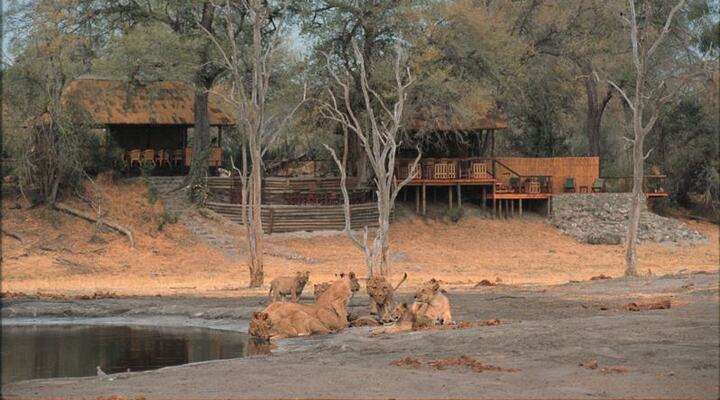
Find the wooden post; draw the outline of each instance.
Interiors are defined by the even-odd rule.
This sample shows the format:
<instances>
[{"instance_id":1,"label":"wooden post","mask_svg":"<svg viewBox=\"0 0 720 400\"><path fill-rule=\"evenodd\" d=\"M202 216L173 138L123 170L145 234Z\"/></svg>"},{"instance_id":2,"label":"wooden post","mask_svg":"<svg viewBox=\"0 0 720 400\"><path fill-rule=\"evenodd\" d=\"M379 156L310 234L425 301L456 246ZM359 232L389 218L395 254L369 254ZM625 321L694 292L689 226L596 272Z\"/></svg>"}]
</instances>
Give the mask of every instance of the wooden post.
<instances>
[{"instance_id":1,"label":"wooden post","mask_svg":"<svg viewBox=\"0 0 720 400\"><path fill-rule=\"evenodd\" d=\"M481 207L483 210L486 209L486 190L485 186L481 186Z\"/></svg>"},{"instance_id":2,"label":"wooden post","mask_svg":"<svg viewBox=\"0 0 720 400\"><path fill-rule=\"evenodd\" d=\"M496 186L493 182L492 190L493 200L493 215L495 219L497 216L497 211L496 192Z\"/></svg>"},{"instance_id":3,"label":"wooden post","mask_svg":"<svg viewBox=\"0 0 720 400\"><path fill-rule=\"evenodd\" d=\"M523 199L519 199L519 214L522 218L523 214Z\"/></svg>"},{"instance_id":4,"label":"wooden post","mask_svg":"<svg viewBox=\"0 0 720 400\"><path fill-rule=\"evenodd\" d=\"M416 206L416 214L420 215L420 186L416 186L415 196Z\"/></svg>"},{"instance_id":5,"label":"wooden post","mask_svg":"<svg viewBox=\"0 0 720 400\"><path fill-rule=\"evenodd\" d=\"M452 209L453 207L453 190L452 186L448 186L449 192L449 208Z\"/></svg>"},{"instance_id":6,"label":"wooden post","mask_svg":"<svg viewBox=\"0 0 720 400\"><path fill-rule=\"evenodd\" d=\"M491 129L491 150L492 170L492 174L495 179L497 179L496 171L495 156L495 131Z\"/></svg>"},{"instance_id":7,"label":"wooden post","mask_svg":"<svg viewBox=\"0 0 720 400\"><path fill-rule=\"evenodd\" d=\"M462 199L461 186L459 183L457 186L457 198L458 208L462 207Z\"/></svg>"},{"instance_id":8,"label":"wooden post","mask_svg":"<svg viewBox=\"0 0 720 400\"><path fill-rule=\"evenodd\" d=\"M422 215L426 215L426 186L424 183L422 186Z\"/></svg>"},{"instance_id":9,"label":"wooden post","mask_svg":"<svg viewBox=\"0 0 720 400\"><path fill-rule=\"evenodd\" d=\"M511 217L514 217L515 211L514 203L514 199L510 199L510 211Z\"/></svg>"}]
</instances>

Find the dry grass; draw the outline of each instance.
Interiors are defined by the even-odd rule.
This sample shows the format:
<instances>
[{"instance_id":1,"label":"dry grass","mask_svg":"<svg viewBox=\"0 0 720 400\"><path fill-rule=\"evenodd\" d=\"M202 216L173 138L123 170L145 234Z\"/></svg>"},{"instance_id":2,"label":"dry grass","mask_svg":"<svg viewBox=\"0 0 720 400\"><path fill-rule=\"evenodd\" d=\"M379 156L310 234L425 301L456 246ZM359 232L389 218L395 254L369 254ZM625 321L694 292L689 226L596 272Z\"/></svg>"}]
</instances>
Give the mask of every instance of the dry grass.
<instances>
[{"instance_id":1,"label":"dry grass","mask_svg":"<svg viewBox=\"0 0 720 400\"><path fill-rule=\"evenodd\" d=\"M3 202L3 226L22 235L23 243L7 236L2 239L2 277L3 291L11 292L88 295L98 292L109 292L119 295L158 295L235 296L265 293L267 289L247 290L248 276L244 260L229 260L217 250L201 243L181 224L166 225L164 230L158 231L158 221L163 211L161 204L148 204L145 185L140 182L113 184L103 181L99 183L107 200L103 202L109 218L130 228L136 237L137 247L131 250L125 238L114 233L97 232L94 225L70 216L40 209L12 210ZM623 276L624 264L622 246L583 244L561 234L539 217L511 220L489 220L471 216L455 224L413 217L396 222L391 229L394 274L390 279L394 285L405 271L410 276L400 290L410 290L432 277L438 278L446 286L471 287L484 279L507 284L550 284L589 279L599 275ZM342 233L273 235L269 241L265 263L267 283L276 276L307 270L311 272L309 287L316 283L333 280L336 273L353 270L363 277L366 272L361 254ZM639 269L658 275L686 270L714 270L719 267L718 227L709 223L686 221L690 226L706 234L710 239L707 245L679 246L644 244L639 247ZM242 242L242 230L221 225L221 229L228 230ZM89 211L88 205L73 201L72 206Z\"/></svg>"}]
</instances>

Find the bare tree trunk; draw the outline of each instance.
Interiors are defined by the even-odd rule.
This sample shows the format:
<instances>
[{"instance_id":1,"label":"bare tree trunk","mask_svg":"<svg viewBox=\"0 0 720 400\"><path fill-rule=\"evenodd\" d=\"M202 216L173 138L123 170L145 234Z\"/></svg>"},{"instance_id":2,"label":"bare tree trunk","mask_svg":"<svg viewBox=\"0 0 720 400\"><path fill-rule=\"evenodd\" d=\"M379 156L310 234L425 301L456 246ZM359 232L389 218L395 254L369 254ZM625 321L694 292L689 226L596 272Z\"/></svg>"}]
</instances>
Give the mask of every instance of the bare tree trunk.
<instances>
[{"instance_id":1,"label":"bare tree trunk","mask_svg":"<svg viewBox=\"0 0 720 400\"><path fill-rule=\"evenodd\" d=\"M346 166L329 146L324 146L331 154L341 172L341 188L344 200L345 231L355 245L363 252L370 277L377 273L383 276L390 274L389 241L390 217L398 192L412 179L421 155L418 148L418 156L410 167L408 176L401 182L397 181L394 172L399 130L401 126L407 88L413 81L408 68L402 66L402 56L399 52L395 64L395 79L397 99L390 108L378 93L370 87L364 57L354 40L352 44L359 71L359 82L363 100L366 123L362 122L353 109L349 82L340 79L328 64L328 69L342 90L342 97L336 97L333 91L329 90L330 102L321 105L321 112L325 118L340 124L345 130L354 132L362 147L374 174L377 198L378 225L371 245L368 239L368 230L366 225L362 241L351 229L351 208L346 183ZM346 79L350 74L346 70Z\"/></svg>"},{"instance_id":2,"label":"bare tree trunk","mask_svg":"<svg viewBox=\"0 0 720 400\"><path fill-rule=\"evenodd\" d=\"M639 225L642 207L642 202L646 200L643 191L644 161L643 147L642 143L636 144L633 149L633 180L632 199L626 239L626 250L625 254L626 264L625 276L637 276L637 241Z\"/></svg>"},{"instance_id":3,"label":"bare tree trunk","mask_svg":"<svg viewBox=\"0 0 720 400\"><path fill-rule=\"evenodd\" d=\"M243 221L246 227L250 256L248 268L250 275L250 287L261 287L264 281L262 207L262 192L263 154L272 141L274 133L286 124L306 99L304 91L303 99L293 110L280 119L277 115L266 115L266 101L271 82L271 64L275 51L280 43L280 33L284 32L285 8L277 13L277 19L270 20L271 9L263 0L248 0L240 2L226 2L215 5L223 19L225 27L222 39L206 29L206 32L215 45L221 60L230 73L232 81L231 90L226 94L220 94L226 101L235 107L238 122L243 129L242 162L243 191L242 195L243 211ZM251 37L247 37L248 31L242 29L247 19L250 23ZM250 156L250 174L247 180L247 151ZM282 119L281 123L268 126L268 120Z\"/></svg>"},{"instance_id":4,"label":"bare tree trunk","mask_svg":"<svg viewBox=\"0 0 720 400\"><path fill-rule=\"evenodd\" d=\"M249 239L250 255L250 263L249 267L250 275L250 287L258 287L262 286L264 278L263 265L263 231L261 214L262 202L262 166L261 151L258 145L251 138L250 143L251 150L250 153L252 167L250 175L250 191L249 224L246 224Z\"/></svg>"},{"instance_id":5,"label":"bare tree trunk","mask_svg":"<svg viewBox=\"0 0 720 400\"><path fill-rule=\"evenodd\" d=\"M208 114L208 107L209 97L208 88L199 88L195 90L194 101L194 112L195 122L193 132L194 135L192 143L192 157L189 175L189 184L191 188L197 185L205 186L206 178L208 174L209 147L210 143L209 133L210 129Z\"/></svg>"},{"instance_id":6,"label":"bare tree trunk","mask_svg":"<svg viewBox=\"0 0 720 400\"><path fill-rule=\"evenodd\" d=\"M605 109L612 97L612 91L609 86L605 96L602 100L598 98L598 84L592 64L588 61L577 61L583 74L586 91L587 100L586 123L586 135L587 133L589 155L598 157L601 153L601 124Z\"/></svg>"},{"instance_id":7,"label":"bare tree trunk","mask_svg":"<svg viewBox=\"0 0 720 400\"><path fill-rule=\"evenodd\" d=\"M634 99L630 99L623 89L613 82L608 82L622 95L632 112L632 119L633 139L624 138L633 144L633 186L630 215L627 228L625 257L626 263L625 276L637 276L637 243L639 224L642 207L645 197L643 192L644 164L649 155L644 153L644 142L646 135L650 132L658 117L661 105L671 98L672 94L662 96L662 91L666 89L665 81L660 82L656 89L646 93L646 79L648 75L648 67L653 55L662 42L669 30L674 16L684 4L686 0L680 0L671 10L666 20L663 28L650 47L646 47L640 40L646 36L646 32L639 33L635 8L635 0L628 0L629 16L626 20L630 26L630 41L632 46L633 62L636 70ZM651 117L645 123L643 114L646 104L650 104L654 97L658 97L653 105Z\"/></svg>"}]
</instances>

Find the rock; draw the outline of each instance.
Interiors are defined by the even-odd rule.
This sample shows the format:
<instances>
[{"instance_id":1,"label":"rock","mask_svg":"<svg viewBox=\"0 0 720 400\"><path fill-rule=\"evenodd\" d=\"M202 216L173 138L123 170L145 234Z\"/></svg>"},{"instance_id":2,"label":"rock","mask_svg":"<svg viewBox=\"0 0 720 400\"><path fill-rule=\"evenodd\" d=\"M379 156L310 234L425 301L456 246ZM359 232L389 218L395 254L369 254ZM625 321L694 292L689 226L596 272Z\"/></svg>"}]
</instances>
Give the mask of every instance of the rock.
<instances>
[{"instance_id":1,"label":"rock","mask_svg":"<svg viewBox=\"0 0 720 400\"><path fill-rule=\"evenodd\" d=\"M620 235L610 232L599 232L595 233L592 233L586 237L586 243L596 245L600 245L604 244L607 245L617 245L622 242L622 238Z\"/></svg>"},{"instance_id":2,"label":"rock","mask_svg":"<svg viewBox=\"0 0 720 400\"><path fill-rule=\"evenodd\" d=\"M607 244L616 245L622 243L626 234L631 198L630 193L593 193L591 194L566 194L558 195L553 198L553 215L551 221L560 231L581 241L591 244ZM663 217L648 211L646 205L642 204L638 236L638 242L650 242L684 244L697 244L706 243L708 239L700 233L689 228L681 222L674 219Z\"/></svg>"}]
</instances>

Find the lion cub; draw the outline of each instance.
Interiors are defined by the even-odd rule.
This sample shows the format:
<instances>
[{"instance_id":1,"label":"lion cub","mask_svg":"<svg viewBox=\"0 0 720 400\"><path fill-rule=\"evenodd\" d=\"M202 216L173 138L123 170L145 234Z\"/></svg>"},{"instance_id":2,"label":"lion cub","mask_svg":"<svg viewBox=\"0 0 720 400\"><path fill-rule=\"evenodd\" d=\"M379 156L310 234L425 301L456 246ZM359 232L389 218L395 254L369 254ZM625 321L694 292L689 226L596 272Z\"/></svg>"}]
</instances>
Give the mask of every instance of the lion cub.
<instances>
[{"instance_id":1,"label":"lion cub","mask_svg":"<svg viewBox=\"0 0 720 400\"><path fill-rule=\"evenodd\" d=\"M292 302L297 302L305 286L309 279L309 271L301 272L298 271L295 276L290 277L290 276L277 277L270 282L269 298L271 302L282 299L286 296L290 296Z\"/></svg>"}]
</instances>

